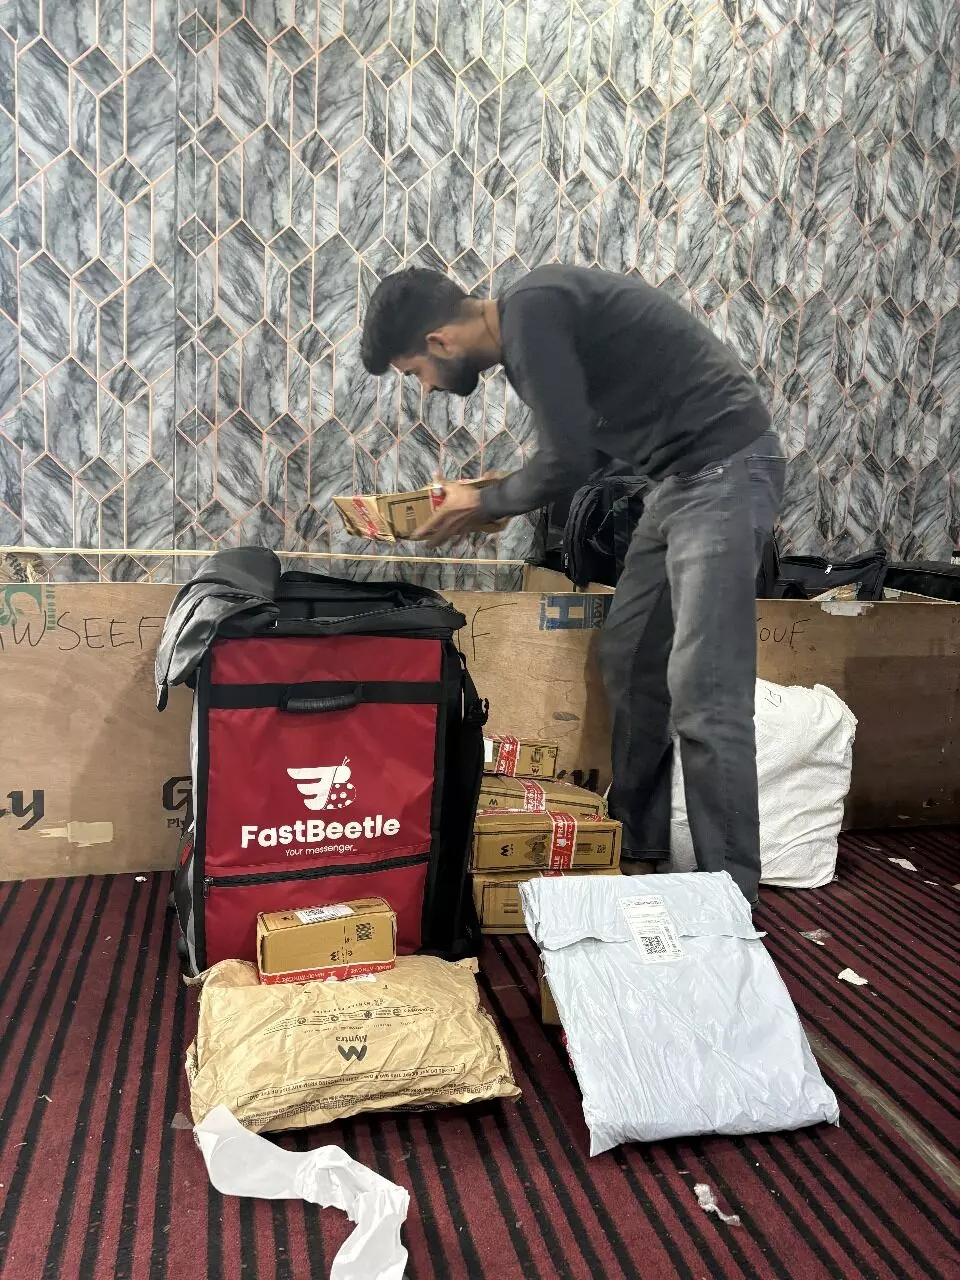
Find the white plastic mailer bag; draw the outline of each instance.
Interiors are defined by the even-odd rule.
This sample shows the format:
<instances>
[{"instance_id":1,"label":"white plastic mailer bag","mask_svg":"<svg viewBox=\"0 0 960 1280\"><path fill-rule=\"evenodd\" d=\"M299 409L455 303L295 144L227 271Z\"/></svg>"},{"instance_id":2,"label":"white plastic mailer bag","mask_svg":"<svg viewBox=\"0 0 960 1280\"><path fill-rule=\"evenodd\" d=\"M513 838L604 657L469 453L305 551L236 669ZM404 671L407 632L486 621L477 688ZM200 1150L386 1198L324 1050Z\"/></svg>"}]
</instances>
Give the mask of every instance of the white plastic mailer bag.
<instances>
[{"instance_id":1,"label":"white plastic mailer bag","mask_svg":"<svg viewBox=\"0 0 960 1280\"><path fill-rule=\"evenodd\" d=\"M790 997L753 924L749 907L729 873L655 876L534 878L520 888L527 929L541 950L545 974L558 1009L582 1095L593 1156L623 1143L713 1133L729 1135L787 1130L840 1118L836 1098L822 1077Z\"/></svg>"},{"instance_id":2,"label":"white plastic mailer bag","mask_svg":"<svg viewBox=\"0 0 960 1280\"><path fill-rule=\"evenodd\" d=\"M850 787L856 719L844 702L829 688L819 685L812 689L757 680L755 705L762 883L786 888L815 888L829 883L834 877L845 801ZM671 821L671 856L667 870L677 872L696 870L696 860L686 812L683 776L679 748L675 745Z\"/></svg>"},{"instance_id":3,"label":"white plastic mailer bag","mask_svg":"<svg viewBox=\"0 0 960 1280\"><path fill-rule=\"evenodd\" d=\"M322 1146L305 1153L286 1151L244 1128L226 1106L216 1106L195 1129L195 1138L204 1158L212 1185L223 1195L272 1199L298 1199L344 1211L355 1226L331 1264L330 1280L402 1280L408 1253L401 1243L400 1233L410 1205L408 1192L358 1162L337 1146Z\"/></svg>"}]
</instances>

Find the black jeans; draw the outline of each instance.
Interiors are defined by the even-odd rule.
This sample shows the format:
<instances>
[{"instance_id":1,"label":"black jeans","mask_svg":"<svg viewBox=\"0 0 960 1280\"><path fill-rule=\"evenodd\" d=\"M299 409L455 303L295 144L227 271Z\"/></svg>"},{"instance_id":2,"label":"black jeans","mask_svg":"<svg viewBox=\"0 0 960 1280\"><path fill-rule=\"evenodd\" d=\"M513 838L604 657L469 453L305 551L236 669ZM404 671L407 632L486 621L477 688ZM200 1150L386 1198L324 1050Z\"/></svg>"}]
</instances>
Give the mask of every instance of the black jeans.
<instances>
[{"instance_id":1,"label":"black jeans","mask_svg":"<svg viewBox=\"0 0 960 1280\"><path fill-rule=\"evenodd\" d=\"M700 871L728 871L751 903L757 899L760 870L755 728L756 634L755 579L762 548L776 520L783 491L785 464L776 434L771 430L748 448L694 475L676 475L650 484L601 642L600 656L612 717L613 783L610 794L611 814L624 824L623 859L661 860L669 855L670 840L672 753L671 724L679 738L688 818Z\"/></svg>"}]
</instances>

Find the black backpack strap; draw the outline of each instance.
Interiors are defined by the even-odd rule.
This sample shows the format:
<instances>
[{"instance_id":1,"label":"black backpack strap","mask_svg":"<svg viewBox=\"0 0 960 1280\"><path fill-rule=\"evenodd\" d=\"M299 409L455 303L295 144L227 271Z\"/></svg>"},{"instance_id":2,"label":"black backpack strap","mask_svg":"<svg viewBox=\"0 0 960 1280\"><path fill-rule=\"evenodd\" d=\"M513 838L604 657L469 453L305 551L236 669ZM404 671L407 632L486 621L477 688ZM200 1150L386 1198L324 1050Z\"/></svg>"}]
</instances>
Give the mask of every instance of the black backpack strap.
<instances>
[{"instance_id":1,"label":"black backpack strap","mask_svg":"<svg viewBox=\"0 0 960 1280\"><path fill-rule=\"evenodd\" d=\"M775 598L778 581L780 577L780 562L775 532L772 530L764 545L756 582L756 592L757 598L764 599Z\"/></svg>"}]
</instances>

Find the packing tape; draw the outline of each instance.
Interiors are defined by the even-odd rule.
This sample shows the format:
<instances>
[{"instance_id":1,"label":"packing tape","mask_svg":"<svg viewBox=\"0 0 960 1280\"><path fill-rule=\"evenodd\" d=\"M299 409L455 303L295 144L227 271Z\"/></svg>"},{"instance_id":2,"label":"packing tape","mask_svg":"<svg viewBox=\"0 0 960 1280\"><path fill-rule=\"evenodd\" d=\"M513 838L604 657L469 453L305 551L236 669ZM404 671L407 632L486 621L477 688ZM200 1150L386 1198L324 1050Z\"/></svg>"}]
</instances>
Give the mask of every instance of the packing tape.
<instances>
[{"instance_id":1,"label":"packing tape","mask_svg":"<svg viewBox=\"0 0 960 1280\"><path fill-rule=\"evenodd\" d=\"M515 737L507 735L500 739L495 770L496 774L513 777L515 776L519 759L519 740Z\"/></svg>"},{"instance_id":2,"label":"packing tape","mask_svg":"<svg viewBox=\"0 0 960 1280\"><path fill-rule=\"evenodd\" d=\"M548 866L550 870L557 871L568 870L573 864L576 846L578 824L576 818L570 814L549 811L548 815L552 824L552 836L548 858Z\"/></svg>"},{"instance_id":3,"label":"packing tape","mask_svg":"<svg viewBox=\"0 0 960 1280\"><path fill-rule=\"evenodd\" d=\"M362 498L358 497L353 497L352 503L359 522L368 537L375 540L379 535L379 529L376 523L373 519Z\"/></svg>"},{"instance_id":4,"label":"packing tape","mask_svg":"<svg viewBox=\"0 0 960 1280\"><path fill-rule=\"evenodd\" d=\"M541 785L533 781L520 779L524 794L523 807L523 812L545 813L547 808L545 791Z\"/></svg>"},{"instance_id":5,"label":"packing tape","mask_svg":"<svg viewBox=\"0 0 960 1280\"><path fill-rule=\"evenodd\" d=\"M91 822L69 821L64 826L41 829L38 834L43 838L63 839L82 848L98 844L111 843L114 837L114 828L112 822Z\"/></svg>"}]
</instances>

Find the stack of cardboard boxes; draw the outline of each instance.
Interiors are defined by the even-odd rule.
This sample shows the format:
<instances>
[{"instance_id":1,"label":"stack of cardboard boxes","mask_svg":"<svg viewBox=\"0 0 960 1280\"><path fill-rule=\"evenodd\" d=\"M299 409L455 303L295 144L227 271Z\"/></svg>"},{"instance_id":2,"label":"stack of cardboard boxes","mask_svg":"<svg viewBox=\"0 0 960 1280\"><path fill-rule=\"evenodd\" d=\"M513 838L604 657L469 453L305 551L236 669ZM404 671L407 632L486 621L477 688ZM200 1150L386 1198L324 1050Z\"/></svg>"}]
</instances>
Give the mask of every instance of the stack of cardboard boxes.
<instances>
[{"instance_id":1,"label":"stack of cardboard boxes","mask_svg":"<svg viewBox=\"0 0 960 1280\"><path fill-rule=\"evenodd\" d=\"M504 738L487 740L484 775L474 834L471 865L474 899L484 934L516 934L526 932L518 893L520 883L538 875L587 874L619 874L621 825L608 817L604 797L557 780L557 746L547 743Z\"/></svg>"}]
</instances>

